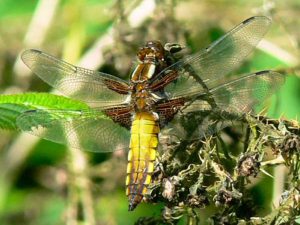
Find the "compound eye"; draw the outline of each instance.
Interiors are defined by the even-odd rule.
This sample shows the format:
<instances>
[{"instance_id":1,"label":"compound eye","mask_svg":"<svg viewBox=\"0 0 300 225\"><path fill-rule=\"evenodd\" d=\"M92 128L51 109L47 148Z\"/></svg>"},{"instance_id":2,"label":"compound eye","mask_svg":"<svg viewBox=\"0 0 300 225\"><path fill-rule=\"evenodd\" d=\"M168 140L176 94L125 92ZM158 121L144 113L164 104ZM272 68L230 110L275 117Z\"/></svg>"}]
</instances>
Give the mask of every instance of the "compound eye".
<instances>
[{"instance_id":1,"label":"compound eye","mask_svg":"<svg viewBox=\"0 0 300 225\"><path fill-rule=\"evenodd\" d=\"M165 50L173 54L178 52L182 50L184 47L179 44L173 43L166 43L164 47Z\"/></svg>"}]
</instances>

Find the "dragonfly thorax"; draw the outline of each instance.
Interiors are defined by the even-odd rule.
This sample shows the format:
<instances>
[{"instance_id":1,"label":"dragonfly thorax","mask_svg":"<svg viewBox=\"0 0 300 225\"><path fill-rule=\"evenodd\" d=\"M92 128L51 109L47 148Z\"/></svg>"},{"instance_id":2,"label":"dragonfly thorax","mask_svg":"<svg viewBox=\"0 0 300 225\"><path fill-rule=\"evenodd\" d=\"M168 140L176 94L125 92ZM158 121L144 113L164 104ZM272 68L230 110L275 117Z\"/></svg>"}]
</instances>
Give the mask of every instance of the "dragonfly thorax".
<instances>
[{"instance_id":1,"label":"dragonfly thorax","mask_svg":"<svg viewBox=\"0 0 300 225\"><path fill-rule=\"evenodd\" d=\"M148 42L146 46L140 49L138 53L138 57L140 62L135 69L131 76L131 82L132 88L131 97L131 101L136 112L147 112L152 111L153 106L155 103L155 99L152 98L152 92L149 87L151 80L158 72L159 63L163 58L164 50L162 46L159 42Z\"/></svg>"},{"instance_id":2,"label":"dragonfly thorax","mask_svg":"<svg viewBox=\"0 0 300 225\"><path fill-rule=\"evenodd\" d=\"M143 83L149 80L154 76L156 68L156 65L152 63L141 63L138 65L137 66L132 74L131 78L131 82L135 84L139 83Z\"/></svg>"},{"instance_id":3,"label":"dragonfly thorax","mask_svg":"<svg viewBox=\"0 0 300 225\"><path fill-rule=\"evenodd\" d=\"M155 103L155 99L153 99L151 90L149 90L148 82L146 81L139 83L134 83L133 88L133 90L131 94L131 101L136 112L147 112L152 111L153 107Z\"/></svg>"}]
</instances>

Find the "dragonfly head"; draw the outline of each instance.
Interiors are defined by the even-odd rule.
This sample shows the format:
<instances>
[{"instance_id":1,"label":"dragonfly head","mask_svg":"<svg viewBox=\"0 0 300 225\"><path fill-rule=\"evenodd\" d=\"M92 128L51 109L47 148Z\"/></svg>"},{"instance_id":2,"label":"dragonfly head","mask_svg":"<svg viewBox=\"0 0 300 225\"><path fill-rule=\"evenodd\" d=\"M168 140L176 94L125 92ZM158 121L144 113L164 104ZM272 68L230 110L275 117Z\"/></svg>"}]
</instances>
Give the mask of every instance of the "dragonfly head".
<instances>
[{"instance_id":1,"label":"dragonfly head","mask_svg":"<svg viewBox=\"0 0 300 225\"><path fill-rule=\"evenodd\" d=\"M137 54L138 59L143 62L146 61L158 62L164 60L165 52L165 51L162 45L159 41L148 41L144 47L140 48L140 49Z\"/></svg>"}]
</instances>

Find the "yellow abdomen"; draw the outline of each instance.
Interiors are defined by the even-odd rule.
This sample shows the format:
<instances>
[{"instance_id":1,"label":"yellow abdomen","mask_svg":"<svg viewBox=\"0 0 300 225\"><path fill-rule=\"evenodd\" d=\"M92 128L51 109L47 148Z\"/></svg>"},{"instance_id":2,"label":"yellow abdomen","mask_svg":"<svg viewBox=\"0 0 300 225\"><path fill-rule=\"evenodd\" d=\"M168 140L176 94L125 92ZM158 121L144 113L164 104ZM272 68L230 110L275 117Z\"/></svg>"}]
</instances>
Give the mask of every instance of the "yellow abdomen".
<instances>
[{"instance_id":1,"label":"yellow abdomen","mask_svg":"<svg viewBox=\"0 0 300 225\"><path fill-rule=\"evenodd\" d=\"M153 172L154 168L154 162L156 158L156 152L158 144L158 140L159 126L157 119L153 113L143 112L135 114L131 128L131 132L130 149L128 155L127 175L126 180L126 194L129 199L129 211L133 210L141 201L143 197L147 190L147 188L151 181L151 176Z\"/></svg>"}]
</instances>

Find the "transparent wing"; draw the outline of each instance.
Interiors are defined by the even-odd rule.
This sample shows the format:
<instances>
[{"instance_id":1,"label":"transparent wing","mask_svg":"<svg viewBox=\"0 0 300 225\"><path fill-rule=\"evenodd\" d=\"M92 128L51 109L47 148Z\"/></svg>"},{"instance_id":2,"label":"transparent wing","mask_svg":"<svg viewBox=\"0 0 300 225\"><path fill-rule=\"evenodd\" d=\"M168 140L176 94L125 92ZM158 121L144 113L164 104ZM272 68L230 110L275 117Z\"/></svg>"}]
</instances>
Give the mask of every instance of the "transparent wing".
<instances>
[{"instance_id":1,"label":"transparent wing","mask_svg":"<svg viewBox=\"0 0 300 225\"><path fill-rule=\"evenodd\" d=\"M179 142L182 140L190 140L197 139L210 136L225 128L225 127L233 125L242 118L240 114L229 114L223 111L213 110L215 111L200 111L196 113L178 114L174 118L174 119L163 128L160 135L164 138L177 142Z\"/></svg>"},{"instance_id":2,"label":"transparent wing","mask_svg":"<svg viewBox=\"0 0 300 225\"><path fill-rule=\"evenodd\" d=\"M91 107L97 106L97 107L114 105L123 103L126 99L129 88L127 82L124 81L116 77L103 73L82 68L74 66L38 50L31 49L23 52L21 56L23 61L33 72L50 85L57 89L64 94L70 97L87 102Z\"/></svg>"},{"instance_id":3,"label":"transparent wing","mask_svg":"<svg viewBox=\"0 0 300 225\"><path fill-rule=\"evenodd\" d=\"M262 71L255 73L249 74L227 83L218 86L209 90L209 93L201 93L193 97L190 102L186 98L186 105L180 109L179 113L175 117L166 127L166 130L171 130L173 135L179 135L182 137L186 136L191 138L208 136L213 134L243 117L245 113L249 113L256 110L254 107L260 104L273 94L283 84L285 79L284 75L271 71Z\"/></svg>"},{"instance_id":4,"label":"transparent wing","mask_svg":"<svg viewBox=\"0 0 300 225\"><path fill-rule=\"evenodd\" d=\"M215 108L223 111L237 113L247 113L255 109L254 107L265 101L269 97L284 83L285 79L284 75L273 71L266 70L255 73L248 74L234 80L218 86L209 90L209 93L200 93L192 97L194 100L183 111L188 112L203 110L215 110Z\"/></svg>"},{"instance_id":5,"label":"transparent wing","mask_svg":"<svg viewBox=\"0 0 300 225\"><path fill-rule=\"evenodd\" d=\"M166 75L168 71L176 70L178 73L178 79L174 82L168 85L165 90L169 95L171 97L176 97L185 96L202 91L206 88L213 88L225 82L225 76L227 75L239 66L245 58L253 51L255 47L265 34L270 26L272 21L269 18L261 16L256 17L252 17L246 20L230 31L212 44L207 48L191 56L184 58L163 71L157 76L153 82L158 82ZM200 84L199 79L204 83Z\"/></svg>"},{"instance_id":6,"label":"transparent wing","mask_svg":"<svg viewBox=\"0 0 300 225\"><path fill-rule=\"evenodd\" d=\"M31 110L20 115L17 119L17 126L21 129L32 134L58 143L65 144L74 148L96 152L109 152L121 149L126 149L129 147L130 133L128 130L115 123L105 115L99 111L61 110Z\"/></svg>"}]
</instances>

